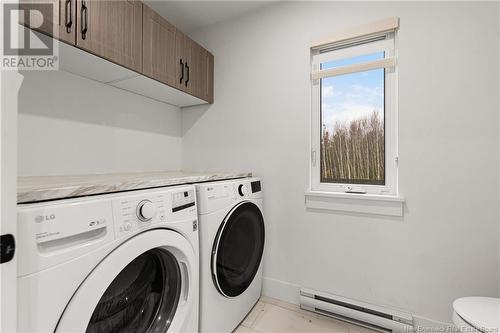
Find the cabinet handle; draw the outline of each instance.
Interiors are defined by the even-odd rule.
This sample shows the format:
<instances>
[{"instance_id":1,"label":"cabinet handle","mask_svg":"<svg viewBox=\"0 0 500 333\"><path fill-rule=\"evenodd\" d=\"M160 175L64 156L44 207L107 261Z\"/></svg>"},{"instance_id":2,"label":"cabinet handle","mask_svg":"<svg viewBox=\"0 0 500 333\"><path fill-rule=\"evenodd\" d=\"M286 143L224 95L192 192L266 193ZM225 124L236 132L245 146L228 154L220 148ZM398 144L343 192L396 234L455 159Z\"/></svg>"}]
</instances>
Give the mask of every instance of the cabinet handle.
<instances>
[{"instance_id":1,"label":"cabinet handle","mask_svg":"<svg viewBox=\"0 0 500 333\"><path fill-rule=\"evenodd\" d=\"M66 31L67 33L71 33L71 28L73 23L72 20L72 0L66 0L65 5L65 23Z\"/></svg>"},{"instance_id":2,"label":"cabinet handle","mask_svg":"<svg viewBox=\"0 0 500 333\"><path fill-rule=\"evenodd\" d=\"M185 82L185 86L187 87L190 77L190 70L187 62L186 62L187 78Z\"/></svg>"},{"instance_id":3,"label":"cabinet handle","mask_svg":"<svg viewBox=\"0 0 500 333\"><path fill-rule=\"evenodd\" d=\"M183 59L180 59L181 71L180 83L182 84L182 82L184 78L184 64L182 60Z\"/></svg>"},{"instance_id":4,"label":"cabinet handle","mask_svg":"<svg viewBox=\"0 0 500 333\"><path fill-rule=\"evenodd\" d=\"M81 15L81 28L82 40L84 40L86 39L87 27L87 18L88 20L87 14L87 10L86 1L84 0L82 0Z\"/></svg>"}]
</instances>

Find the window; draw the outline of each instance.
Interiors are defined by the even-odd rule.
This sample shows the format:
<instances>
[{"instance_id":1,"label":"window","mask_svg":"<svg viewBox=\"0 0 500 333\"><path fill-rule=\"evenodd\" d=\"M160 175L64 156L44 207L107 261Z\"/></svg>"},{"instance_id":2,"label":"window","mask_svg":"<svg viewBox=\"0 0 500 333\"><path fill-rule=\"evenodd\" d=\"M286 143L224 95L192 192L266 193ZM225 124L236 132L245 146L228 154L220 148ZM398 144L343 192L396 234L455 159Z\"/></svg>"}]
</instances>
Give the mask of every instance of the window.
<instances>
[{"instance_id":1,"label":"window","mask_svg":"<svg viewBox=\"0 0 500 333\"><path fill-rule=\"evenodd\" d=\"M355 38L337 43L333 43L312 50L312 87L311 144L311 190L316 191L377 194L384 195L397 195L397 145L395 31L385 32L377 34L372 34L364 38Z\"/></svg>"}]
</instances>

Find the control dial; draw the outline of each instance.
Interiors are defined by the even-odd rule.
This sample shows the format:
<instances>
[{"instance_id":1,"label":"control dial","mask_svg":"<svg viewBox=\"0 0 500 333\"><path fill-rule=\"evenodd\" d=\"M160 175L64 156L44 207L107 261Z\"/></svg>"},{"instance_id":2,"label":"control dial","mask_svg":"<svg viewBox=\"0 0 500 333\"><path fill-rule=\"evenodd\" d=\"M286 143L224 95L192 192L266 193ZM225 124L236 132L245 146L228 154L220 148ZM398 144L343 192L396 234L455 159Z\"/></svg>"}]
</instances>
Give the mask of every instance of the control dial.
<instances>
[{"instance_id":1,"label":"control dial","mask_svg":"<svg viewBox=\"0 0 500 333\"><path fill-rule=\"evenodd\" d=\"M138 205L136 210L137 216L141 221L145 222L149 221L155 216L156 212L156 208L154 204L151 201L147 200L142 200Z\"/></svg>"},{"instance_id":2,"label":"control dial","mask_svg":"<svg viewBox=\"0 0 500 333\"><path fill-rule=\"evenodd\" d=\"M240 184L238 188L238 193L243 197L247 195L248 194L248 190L246 186L242 184Z\"/></svg>"}]
</instances>

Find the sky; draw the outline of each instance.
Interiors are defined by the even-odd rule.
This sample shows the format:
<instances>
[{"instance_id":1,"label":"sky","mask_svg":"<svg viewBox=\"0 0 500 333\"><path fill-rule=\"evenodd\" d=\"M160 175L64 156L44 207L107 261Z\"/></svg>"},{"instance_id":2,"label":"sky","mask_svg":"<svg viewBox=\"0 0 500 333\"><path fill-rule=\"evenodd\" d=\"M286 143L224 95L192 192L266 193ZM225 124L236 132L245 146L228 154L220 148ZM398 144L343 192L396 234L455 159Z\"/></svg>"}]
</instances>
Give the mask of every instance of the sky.
<instances>
[{"instance_id":1,"label":"sky","mask_svg":"<svg viewBox=\"0 0 500 333\"><path fill-rule=\"evenodd\" d=\"M368 71L336 76L322 79L322 122L332 134L333 127L336 121L347 123L355 119L361 118L371 115L374 110L379 114L381 119L384 119L383 115L384 107L384 69L377 69ZM337 60L321 64L321 69L327 69L384 58L384 53L380 52L374 54L358 56L346 59Z\"/></svg>"}]
</instances>

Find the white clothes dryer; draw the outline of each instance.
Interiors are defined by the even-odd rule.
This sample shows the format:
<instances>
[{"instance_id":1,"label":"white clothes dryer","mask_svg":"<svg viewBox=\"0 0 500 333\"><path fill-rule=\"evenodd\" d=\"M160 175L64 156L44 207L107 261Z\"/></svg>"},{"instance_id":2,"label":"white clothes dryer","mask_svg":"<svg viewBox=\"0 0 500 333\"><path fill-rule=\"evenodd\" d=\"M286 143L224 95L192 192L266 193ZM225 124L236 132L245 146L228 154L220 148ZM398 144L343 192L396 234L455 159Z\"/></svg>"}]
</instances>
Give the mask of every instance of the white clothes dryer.
<instances>
[{"instance_id":1,"label":"white clothes dryer","mask_svg":"<svg viewBox=\"0 0 500 333\"><path fill-rule=\"evenodd\" d=\"M262 260L265 238L265 228L263 214L263 200L260 180L256 178L245 178L236 180L206 183L196 185L198 204L198 217L200 229L200 333L231 333L249 312L258 300L261 294L262 276Z\"/></svg>"}]
</instances>

